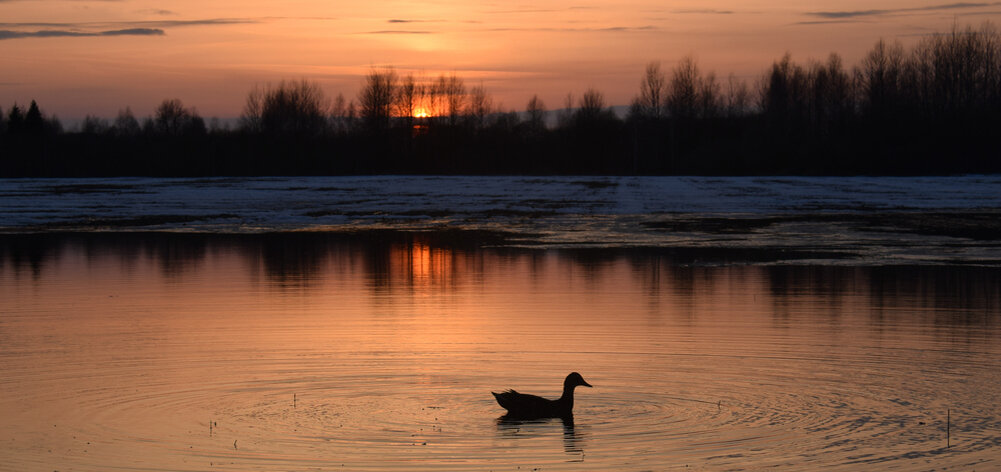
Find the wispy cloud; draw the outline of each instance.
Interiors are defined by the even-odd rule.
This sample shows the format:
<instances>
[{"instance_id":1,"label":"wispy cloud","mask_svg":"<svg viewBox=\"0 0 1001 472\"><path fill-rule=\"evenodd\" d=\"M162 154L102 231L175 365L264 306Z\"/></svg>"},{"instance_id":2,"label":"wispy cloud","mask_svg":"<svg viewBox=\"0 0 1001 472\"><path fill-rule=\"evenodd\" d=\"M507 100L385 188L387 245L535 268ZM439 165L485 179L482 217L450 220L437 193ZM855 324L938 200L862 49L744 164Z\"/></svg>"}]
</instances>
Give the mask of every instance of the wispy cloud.
<instances>
[{"instance_id":1,"label":"wispy cloud","mask_svg":"<svg viewBox=\"0 0 1001 472\"><path fill-rule=\"evenodd\" d=\"M110 30L94 32L85 32L65 30L14 31L10 30L0 30L0 40L27 38L77 37L125 36L161 36L166 33L161 29L143 28L131 28L127 29Z\"/></svg>"},{"instance_id":2,"label":"wispy cloud","mask_svg":"<svg viewBox=\"0 0 1001 472\"><path fill-rule=\"evenodd\" d=\"M177 13L173 11L164 9L146 9L144 10L139 10L138 13L145 14L164 16L176 15Z\"/></svg>"},{"instance_id":3,"label":"wispy cloud","mask_svg":"<svg viewBox=\"0 0 1001 472\"><path fill-rule=\"evenodd\" d=\"M261 23L264 19L248 18L213 18L209 19L169 20L125 21L113 22L0 22L0 40L7 39L40 38L73 37L130 36L149 36L166 35L165 29L184 27Z\"/></svg>"},{"instance_id":4,"label":"wispy cloud","mask_svg":"<svg viewBox=\"0 0 1001 472\"><path fill-rule=\"evenodd\" d=\"M156 28L165 28L197 26L243 24L259 23L263 20L250 18L216 18L212 19L176 20L123 21L119 22L0 22L0 28L60 28L85 30L102 29L100 30L115 29Z\"/></svg>"},{"instance_id":5,"label":"wispy cloud","mask_svg":"<svg viewBox=\"0 0 1001 472\"><path fill-rule=\"evenodd\" d=\"M262 19L246 18L216 18L212 19L178 20L160 20L140 21L128 22L130 24L141 27L161 27L165 28L195 26L227 25L240 24L250 24L261 23Z\"/></svg>"},{"instance_id":6,"label":"wispy cloud","mask_svg":"<svg viewBox=\"0 0 1001 472\"><path fill-rule=\"evenodd\" d=\"M866 17L893 14L917 12L981 8L1001 5L1001 2L978 3L966 2L943 4L918 7L891 9L847 10L845 11L827 11L807 12L806 14L812 16L831 19L840 19Z\"/></svg>"},{"instance_id":7,"label":"wispy cloud","mask_svg":"<svg viewBox=\"0 0 1001 472\"><path fill-rule=\"evenodd\" d=\"M397 24L420 23L429 23L444 22L444 20L430 19L389 19L386 23Z\"/></svg>"}]
</instances>

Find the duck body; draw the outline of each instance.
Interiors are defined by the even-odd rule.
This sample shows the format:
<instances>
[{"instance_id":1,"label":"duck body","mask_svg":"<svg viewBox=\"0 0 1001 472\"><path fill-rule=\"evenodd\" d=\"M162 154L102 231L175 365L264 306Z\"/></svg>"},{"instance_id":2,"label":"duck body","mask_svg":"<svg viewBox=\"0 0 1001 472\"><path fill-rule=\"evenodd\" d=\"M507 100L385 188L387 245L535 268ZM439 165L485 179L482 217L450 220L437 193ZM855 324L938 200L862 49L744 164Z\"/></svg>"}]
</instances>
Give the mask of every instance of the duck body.
<instances>
[{"instance_id":1,"label":"duck body","mask_svg":"<svg viewBox=\"0 0 1001 472\"><path fill-rule=\"evenodd\" d=\"M559 399L553 400L534 395L521 393L512 389L499 393L491 392L500 406L508 410L507 417L514 418L538 418L557 417L566 418L571 417L574 403L574 391L577 386L592 387L578 373L574 372L565 378L563 393Z\"/></svg>"}]
</instances>

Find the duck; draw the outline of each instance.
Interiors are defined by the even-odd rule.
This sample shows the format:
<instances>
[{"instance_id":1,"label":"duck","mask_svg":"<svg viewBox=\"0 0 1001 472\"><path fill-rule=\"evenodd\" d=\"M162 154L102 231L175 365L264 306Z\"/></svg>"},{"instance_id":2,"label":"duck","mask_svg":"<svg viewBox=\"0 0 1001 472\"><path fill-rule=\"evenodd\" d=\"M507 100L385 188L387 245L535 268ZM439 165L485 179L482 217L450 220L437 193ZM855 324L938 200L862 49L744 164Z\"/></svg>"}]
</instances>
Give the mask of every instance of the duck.
<instances>
[{"instance_id":1,"label":"duck","mask_svg":"<svg viewBox=\"0 0 1001 472\"><path fill-rule=\"evenodd\" d=\"M559 399L551 400L535 395L520 393L512 389L499 393L491 392L500 406L508 411L506 417L511 418L573 418L574 391L577 386L593 387L578 373L573 371L565 378L563 386L563 394Z\"/></svg>"}]
</instances>

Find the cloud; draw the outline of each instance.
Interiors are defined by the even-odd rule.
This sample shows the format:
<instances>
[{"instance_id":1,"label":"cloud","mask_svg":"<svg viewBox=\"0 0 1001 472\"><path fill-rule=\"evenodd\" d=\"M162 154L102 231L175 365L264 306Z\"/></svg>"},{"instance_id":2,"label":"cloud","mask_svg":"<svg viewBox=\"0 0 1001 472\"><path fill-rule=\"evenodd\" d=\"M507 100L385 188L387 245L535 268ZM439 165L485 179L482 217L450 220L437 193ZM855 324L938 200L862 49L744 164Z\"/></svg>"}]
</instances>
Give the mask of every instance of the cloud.
<instances>
[{"instance_id":1,"label":"cloud","mask_svg":"<svg viewBox=\"0 0 1001 472\"><path fill-rule=\"evenodd\" d=\"M160 36L165 35L165 31L161 29L151 28L131 28L127 29L103 31L95 34L101 36L112 36L133 35L137 35Z\"/></svg>"},{"instance_id":2,"label":"cloud","mask_svg":"<svg viewBox=\"0 0 1001 472\"><path fill-rule=\"evenodd\" d=\"M85 32L65 30L14 31L10 30L0 30L0 40L27 38L75 37L125 36L161 36L166 33L161 29L143 28L131 28L127 29L123 29L92 32Z\"/></svg>"},{"instance_id":3,"label":"cloud","mask_svg":"<svg viewBox=\"0 0 1001 472\"><path fill-rule=\"evenodd\" d=\"M830 19L842 19L874 16L890 14L917 12L981 8L1001 5L1001 2L978 3L964 2L956 3L924 6L920 7L889 9L854 10L848 11L829 11L807 12L807 15Z\"/></svg>"},{"instance_id":4,"label":"cloud","mask_svg":"<svg viewBox=\"0 0 1001 472\"><path fill-rule=\"evenodd\" d=\"M144 9L137 12L143 14L148 14L162 16L167 16L176 15L177 13L173 11L164 9Z\"/></svg>"},{"instance_id":5,"label":"cloud","mask_svg":"<svg viewBox=\"0 0 1001 472\"><path fill-rule=\"evenodd\" d=\"M251 18L210 18L208 19L173 20L120 21L110 22L0 22L0 40L7 39L65 37L135 36L151 36L166 35L165 29L184 27L209 26L262 23L267 19Z\"/></svg>"},{"instance_id":6,"label":"cloud","mask_svg":"<svg viewBox=\"0 0 1001 472\"><path fill-rule=\"evenodd\" d=\"M263 20L251 18L215 18L213 19L178 20L125 21L117 22L14 22L0 23L0 28L56 28L88 30L98 29L102 30L144 28L166 28L179 27L259 23Z\"/></svg>"},{"instance_id":7,"label":"cloud","mask_svg":"<svg viewBox=\"0 0 1001 472\"><path fill-rule=\"evenodd\" d=\"M262 19L248 18L214 18L212 19L177 20L161 20L106 22L0 22L0 40L9 39L34 38L69 37L131 36L155 36L166 35L164 28L242 24L261 23Z\"/></svg>"},{"instance_id":8,"label":"cloud","mask_svg":"<svg viewBox=\"0 0 1001 472\"><path fill-rule=\"evenodd\" d=\"M180 20L155 20L127 22L121 23L132 25L138 27L160 27L165 28L195 26L228 25L237 24L250 24L261 23L261 19L245 18L216 18L212 19Z\"/></svg>"},{"instance_id":9,"label":"cloud","mask_svg":"<svg viewBox=\"0 0 1001 472\"><path fill-rule=\"evenodd\" d=\"M807 15L833 19L851 18L869 16L875 16L899 11L901 10L875 10L843 11L815 12L808 12Z\"/></svg>"}]
</instances>

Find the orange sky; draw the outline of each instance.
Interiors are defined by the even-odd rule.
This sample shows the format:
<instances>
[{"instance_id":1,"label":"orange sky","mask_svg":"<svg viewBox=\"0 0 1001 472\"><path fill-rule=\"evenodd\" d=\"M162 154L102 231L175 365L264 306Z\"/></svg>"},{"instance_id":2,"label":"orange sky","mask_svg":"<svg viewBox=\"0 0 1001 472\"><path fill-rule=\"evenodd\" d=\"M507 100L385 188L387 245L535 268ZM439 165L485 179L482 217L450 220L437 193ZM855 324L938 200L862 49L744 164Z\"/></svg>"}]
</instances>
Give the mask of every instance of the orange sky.
<instances>
[{"instance_id":1,"label":"orange sky","mask_svg":"<svg viewBox=\"0 0 1001 472\"><path fill-rule=\"evenodd\" d=\"M138 116L146 116L163 98L178 98L206 117L238 117L248 92L256 84L299 78L318 81L330 97L343 93L349 100L356 95L362 76L374 66L392 65L401 72L431 75L454 72L470 85L482 83L497 103L509 109L522 109L533 93L538 93L550 109L559 108L566 93L594 87L603 92L611 104L627 104L636 91L645 63L659 60L669 70L682 55L694 54L702 68L724 77L731 72L753 81L771 62L789 51L795 60L823 59L831 52L839 52L850 66L880 37L911 43L924 34L1001 18L1001 2L963 2L948 0L821 0L808 2L785 0L626 0L537 0L530 2L471 2L464 0L394 1L272 1L0 0L0 108L36 99L44 111L70 121L88 114L111 117L128 105Z\"/></svg>"}]
</instances>

